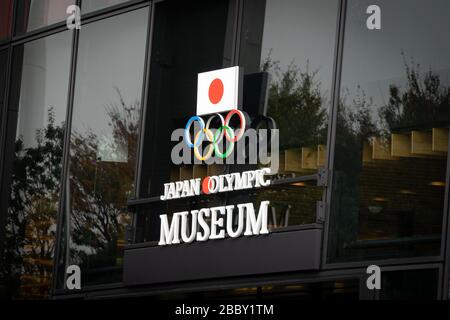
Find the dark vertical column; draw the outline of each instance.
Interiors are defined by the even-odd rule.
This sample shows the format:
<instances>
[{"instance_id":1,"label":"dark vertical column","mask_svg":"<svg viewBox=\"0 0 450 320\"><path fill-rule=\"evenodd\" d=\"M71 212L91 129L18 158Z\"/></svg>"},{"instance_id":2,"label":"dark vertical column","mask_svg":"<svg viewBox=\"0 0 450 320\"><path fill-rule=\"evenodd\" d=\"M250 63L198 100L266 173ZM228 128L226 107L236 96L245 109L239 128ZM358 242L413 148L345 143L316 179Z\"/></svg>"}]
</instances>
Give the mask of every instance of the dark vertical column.
<instances>
[{"instance_id":1,"label":"dark vertical column","mask_svg":"<svg viewBox=\"0 0 450 320\"><path fill-rule=\"evenodd\" d=\"M244 67L245 74L248 74L260 72L261 58L261 54L263 37L265 16L266 4L266 0L247 0L243 2L241 18L240 42L239 55L239 66Z\"/></svg>"},{"instance_id":2,"label":"dark vertical column","mask_svg":"<svg viewBox=\"0 0 450 320\"><path fill-rule=\"evenodd\" d=\"M31 0L25 0L21 1L18 1L16 5L16 14L14 28L14 33L20 34L26 32L27 29L30 10L30 6Z\"/></svg>"},{"instance_id":3,"label":"dark vertical column","mask_svg":"<svg viewBox=\"0 0 450 320\"><path fill-rule=\"evenodd\" d=\"M327 141L329 141L329 146L327 149L327 158L326 162L329 180L327 187L324 190L324 197L326 204L330 204L332 191L333 187L333 183L337 183L334 173L334 160L337 122L341 85L342 60L345 30L345 21L347 4L347 0L339 0L338 18L337 21L336 34L335 57L333 69L332 94L331 108L328 126L328 134ZM322 265L326 264L329 253L328 251L330 239L329 237L330 231L330 205L326 205L326 213L324 235L322 249L323 247Z\"/></svg>"},{"instance_id":4,"label":"dark vertical column","mask_svg":"<svg viewBox=\"0 0 450 320\"><path fill-rule=\"evenodd\" d=\"M6 151L0 153L1 158L0 189L0 265L5 267L7 272L8 264L6 262L7 258L6 253L6 238L5 229L8 217L8 208L10 197L13 166L14 164L15 144L18 116L18 107L20 96L20 90L24 48L23 46L19 46L14 49L13 56L8 57L8 64L12 62L12 66L6 70L7 75L5 78L11 81L6 85L4 101L6 106L3 109L3 118L1 123L4 128L2 128L3 137L1 143L0 149ZM7 279L0 279L0 284L4 281ZM4 292L5 296L9 296L8 292ZM6 283L6 288L10 287ZM8 76L11 71L11 77Z\"/></svg>"},{"instance_id":5,"label":"dark vertical column","mask_svg":"<svg viewBox=\"0 0 450 320\"><path fill-rule=\"evenodd\" d=\"M68 96L68 104L65 125L62 170L60 184L59 208L58 212L56 237L55 252L53 260L53 274L51 295L54 295L56 290L60 289L64 286L63 281L64 280L67 257L69 253L69 239L70 235L67 225L69 217L70 211L67 207L68 205L68 197L65 197L69 191L68 183L69 179L70 140L73 108L73 101L75 86L77 58L79 37L79 30L75 30L73 34L69 83ZM80 5L80 0L77 0L77 4Z\"/></svg>"}]
</instances>

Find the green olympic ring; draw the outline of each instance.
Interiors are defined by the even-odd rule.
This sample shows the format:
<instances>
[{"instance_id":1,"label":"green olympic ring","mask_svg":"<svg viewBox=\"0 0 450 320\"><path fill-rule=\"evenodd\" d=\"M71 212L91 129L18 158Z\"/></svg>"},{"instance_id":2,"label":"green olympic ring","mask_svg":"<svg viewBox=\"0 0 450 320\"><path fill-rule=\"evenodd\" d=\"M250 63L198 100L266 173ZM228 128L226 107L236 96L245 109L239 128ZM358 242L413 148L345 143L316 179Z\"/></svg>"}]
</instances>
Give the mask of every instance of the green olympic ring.
<instances>
[{"instance_id":1,"label":"green olympic ring","mask_svg":"<svg viewBox=\"0 0 450 320\"><path fill-rule=\"evenodd\" d=\"M214 140L213 142L215 153L216 156L222 159L224 159L228 157L233 152L234 148L234 139L235 135L232 129L227 125L224 125L217 129L217 130L214 136ZM219 149L219 147L217 141L218 137L222 134L223 129L225 129L228 134L229 136L230 134L230 140L227 141L231 144L229 148L223 154Z\"/></svg>"}]
</instances>

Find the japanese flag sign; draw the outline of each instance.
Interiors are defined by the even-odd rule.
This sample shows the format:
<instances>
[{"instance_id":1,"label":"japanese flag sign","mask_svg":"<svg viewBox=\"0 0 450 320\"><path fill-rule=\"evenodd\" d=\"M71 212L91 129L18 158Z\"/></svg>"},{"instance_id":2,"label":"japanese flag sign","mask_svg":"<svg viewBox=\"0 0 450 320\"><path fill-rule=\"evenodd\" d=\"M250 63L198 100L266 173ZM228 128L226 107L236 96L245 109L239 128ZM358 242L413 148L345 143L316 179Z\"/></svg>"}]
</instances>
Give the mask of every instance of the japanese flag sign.
<instances>
[{"instance_id":1,"label":"japanese flag sign","mask_svg":"<svg viewBox=\"0 0 450 320\"><path fill-rule=\"evenodd\" d=\"M232 67L198 74L197 108L197 115L199 116L216 113L220 113L240 109L242 97L242 69L239 67Z\"/></svg>"}]
</instances>

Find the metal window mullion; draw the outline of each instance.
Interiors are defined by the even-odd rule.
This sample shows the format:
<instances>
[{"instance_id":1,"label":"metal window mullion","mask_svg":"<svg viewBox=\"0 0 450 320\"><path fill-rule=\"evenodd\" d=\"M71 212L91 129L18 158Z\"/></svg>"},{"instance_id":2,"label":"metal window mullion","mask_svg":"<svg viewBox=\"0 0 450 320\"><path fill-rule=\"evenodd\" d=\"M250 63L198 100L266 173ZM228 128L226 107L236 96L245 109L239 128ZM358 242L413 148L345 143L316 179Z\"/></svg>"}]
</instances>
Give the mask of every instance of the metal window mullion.
<instances>
[{"instance_id":1,"label":"metal window mullion","mask_svg":"<svg viewBox=\"0 0 450 320\"><path fill-rule=\"evenodd\" d=\"M148 105L149 101L150 83L151 62L154 26L155 2L150 3L147 24L148 22L147 31L147 39L144 70L142 86L141 107L138 142L138 147L135 168L135 183L134 198L140 198L141 192L143 157L146 123ZM133 209L132 226L132 239L129 239L134 243L136 240L136 234L138 218L138 213Z\"/></svg>"},{"instance_id":2,"label":"metal window mullion","mask_svg":"<svg viewBox=\"0 0 450 320\"><path fill-rule=\"evenodd\" d=\"M231 61L232 66L236 66L239 65L240 55L240 50L242 35L242 28L244 16L244 0L236 0L237 4L237 7L235 13L235 29L233 43L233 48L232 63Z\"/></svg>"},{"instance_id":3,"label":"metal window mullion","mask_svg":"<svg viewBox=\"0 0 450 320\"><path fill-rule=\"evenodd\" d=\"M59 265L61 249L62 229L64 220L65 212L67 182L69 178L70 146L71 129L74 101L74 95L76 76L76 72L78 52L79 37L80 31L76 29L73 32L71 58L70 73L68 93L68 102L66 112L66 116L64 134L64 140L63 153L62 168L60 184L59 207L57 221L57 226L55 252L53 259L52 294L53 296L57 289ZM77 0L77 5L80 5L80 0ZM66 234L70 230L65 230ZM68 216L71 213L67 213Z\"/></svg>"},{"instance_id":4,"label":"metal window mullion","mask_svg":"<svg viewBox=\"0 0 450 320\"><path fill-rule=\"evenodd\" d=\"M335 39L335 48L332 87L332 97L328 129L328 143L326 165L329 172L329 177L328 186L324 191L324 200L327 204L325 215L325 224L322 247L322 259L321 264L322 268L327 264L328 246L330 227L330 220L332 193L333 187L334 163L336 144L337 121L340 96L341 82L343 56L343 52L345 32L347 0L339 0L338 11L337 27Z\"/></svg>"},{"instance_id":5,"label":"metal window mullion","mask_svg":"<svg viewBox=\"0 0 450 320\"><path fill-rule=\"evenodd\" d=\"M4 160L6 156L6 148L7 126L7 119L9 115L9 95L12 78L13 49L12 46L8 46L7 59L7 63L5 79L3 106L0 112L0 263L5 257L4 253L5 247L6 232L5 231L8 212L6 209L3 213L1 208L7 208L1 203L1 199L7 199L7 196L3 194L9 190L9 188L5 186L4 179ZM10 151L14 153L14 150Z\"/></svg>"},{"instance_id":6,"label":"metal window mullion","mask_svg":"<svg viewBox=\"0 0 450 320\"><path fill-rule=\"evenodd\" d=\"M443 273L443 280L441 284L442 293L441 298L447 300L450 298L450 292L449 294L450 286L450 243L450 231L449 206L450 208L449 199L450 193L449 189L450 179L450 158L447 154L446 182L445 189L443 216L443 225L441 239L441 254L444 258ZM450 139L449 141L448 147L450 151Z\"/></svg>"}]
</instances>

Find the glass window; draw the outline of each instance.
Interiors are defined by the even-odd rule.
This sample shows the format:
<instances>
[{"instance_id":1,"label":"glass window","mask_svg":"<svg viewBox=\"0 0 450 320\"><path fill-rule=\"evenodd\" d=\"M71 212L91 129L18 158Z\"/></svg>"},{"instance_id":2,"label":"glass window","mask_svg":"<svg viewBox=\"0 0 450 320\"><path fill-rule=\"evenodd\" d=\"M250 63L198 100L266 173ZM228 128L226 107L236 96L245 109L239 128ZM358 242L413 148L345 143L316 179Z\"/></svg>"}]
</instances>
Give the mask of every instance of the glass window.
<instances>
[{"instance_id":1,"label":"glass window","mask_svg":"<svg viewBox=\"0 0 450 320\"><path fill-rule=\"evenodd\" d=\"M82 270L84 285L98 283L121 281L121 266L125 226L131 223L127 208L127 199L133 196L138 134L140 117L143 74L145 61L148 8L144 8L83 26L80 34L71 136L70 159L70 189L66 196L69 217L70 240L65 240L66 245L70 246L66 264L78 264Z\"/></svg>"},{"instance_id":2,"label":"glass window","mask_svg":"<svg viewBox=\"0 0 450 320\"><path fill-rule=\"evenodd\" d=\"M16 26L16 33L22 33L31 31L59 22L66 20L67 15L66 11L68 6L75 4L75 0L25 0L23 1L18 1L17 12L18 12Z\"/></svg>"},{"instance_id":3,"label":"glass window","mask_svg":"<svg viewBox=\"0 0 450 320\"><path fill-rule=\"evenodd\" d=\"M219 69L230 66L232 53L230 45L226 42L227 36L231 36L233 31L233 10L229 9L230 1L226 0L209 1L203 0L192 2L167 1L156 4L151 62L149 97L145 130L141 187L140 197L144 198L163 195L164 183L197 177L204 177L207 173L223 171L223 166L190 165L184 166L172 164L171 151L174 145L171 141L172 132L179 128L184 128L190 117L196 114L197 92L197 73ZM182 200L176 203L168 202L155 204L141 212L137 225L138 241L149 241L159 238L159 215L163 212L177 212L167 208L199 206L196 200ZM208 197L207 201L216 202L220 201L220 197Z\"/></svg>"},{"instance_id":4,"label":"glass window","mask_svg":"<svg viewBox=\"0 0 450 320\"><path fill-rule=\"evenodd\" d=\"M146 131L142 188L142 197L157 196L162 195L164 184L172 179L178 181L181 173L180 165L173 165L171 159L171 151L173 147L170 143L173 130L184 127L186 122L191 116L196 114L197 92L197 79L198 73L222 68L231 55L224 46L227 30L228 0L221 0L213 2L202 0L195 3L182 3L170 1L156 4L155 19L155 27L153 43L151 80L148 112L145 131ZM177 174L171 175L175 170ZM184 168L186 172L190 168Z\"/></svg>"},{"instance_id":5,"label":"glass window","mask_svg":"<svg viewBox=\"0 0 450 320\"><path fill-rule=\"evenodd\" d=\"M315 174L320 166L324 168L327 148L327 121L330 104L335 35L338 2L334 0L306 1L287 0L268 0L264 1L247 1L244 6L243 30L239 64L244 66L248 81L243 84L251 87L253 80L250 75L260 72L267 73L270 80L268 86L268 105L265 114L274 119L280 132L280 178L288 176L292 177Z\"/></svg>"},{"instance_id":6,"label":"glass window","mask_svg":"<svg viewBox=\"0 0 450 320\"><path fill-rule=\"evenodd\" d=\"M66 115L72 39L71 32L67 31L25 44L16 48L14 52L14 68L13 73L20 76L13 78L19 83L13 83L13 87L21 89L18 97L11 96L11 109L15 110L18 106L18 114L14 111L9 112L11 122L18 118L16 136L12 138L16 142L10 144L11 150L15 150L6 232L6 266L7 283L11 284L11 297L39 299L48 297L52 278L56 231L56 221L59 203L63 141ZM13 105L14 101L18 101L18 105Z\"/></svg>"},{"instance_id":7,"label":"glass window","mask_svg":"<svg viewBox=\"0 0 450 320\"><path fill-rule=\"evenodd\" d=\"M440 248L445 189L450 111L450 43L445 40L450 26L450 2L443 0L437 0L431 5L423 1L415 0L375 1L349 0L348 5L344 49L341 94L338 117L331 217L329 261L439 255ZM368 5L378 5L383 13L382 30L369 30L366 26Z\"/></svg>"},{"instance_id":8,"label":"glass window","mask_svg":"<svg viewBox=\"0 0 450 320\"><path fill-rule=\"evenodd\" d=\"M124 3L131 0L82 0L82 11L83 13L87 13L98 10L102 9L119 4Z\"/></svg>"},{"instance_id":9,"label":"glass window","mask_svg":"<svg viewBox=\"0 0 450 320\"><path fill-rule=\"evenodd\" d=\"M12 1L10 0L0 0L0 41L10 36L10 20L12 12Z\"/></svg>"},{"instance_id":10,"label":"glass window","mask_svg":"<svg viewBox=\"0 0 450 320\"><path fill-rule=\"evenodd\" d=\"M317 174L318 168L325 166L327 125L330 102L335 30L337 15L337 2L329 0L311 1L276 0L270 1L250 0L243 3L241 40L236 64L244 69L242 109L248 114L251 123L256 123L261 117L274 120L280 132L280 153L271 152L272 160L279 157L279 169L272 177L272 181ZM242 172L259 166L254 164L171 166L170 152L173 146L169 144L163 146L160 141L170 141L170 135L174 128L184 128L187 121L195 113L197 73L229 67L232 38L228 32L233 29L232 16L228 11L230 3L225 1L207 5L201 4L195 13L193 8L179 9L173 19L167 4L157 4L156 14L153 68L154 77L150 92L153 96L149 114L155 113L147 118L146 130L157 132L152 135L147 131L146 135L156 140L146 140L144 153L146 153L142 192L145 197L162 195L164 183L231 172ZM211 207L211 203L230 204L249 199L257 204L263 199L271 201L269 222L272 229L316 223L317 202L322 200L323 189L318 187L316 181L306 182L288 183L237 195L204 196L190 201L184 201L184 208ZM162 212L176 212L171 204L149 206L144 211L146 215L143 222L138 223L138 239L143 233L146 241L158 240L159 228L158 214ZM180 11L190 19L180 18ZM170 17L163 20L159 15ZM180 30L173 26L181 25Z\"/></svg>"},{"instance_id":11,"label":"glass window","mask_svg":"<svg viewBox=\"0 0 450 320\"><path fill-rule=\"evenodd\" d=\"M333 0L308 1L286 0L251 0L244 3L239 65L245 69L244 88L244 103L243 108L253 119L260 115L273 118L279 131L279 168L271 181L281 183L275 188L262 189L258 198L271 201L271 212L281 212L289 218L280 224L275 217L270 218L276 223L271 223L272 229L298 225L311 224L316 223L317 202L322 200L323 188L317 187L316 181L283 184L287 179L316 174L319 168L326 167L328 119L330 104L338 2ZM255 103L248 92L256 89L265 92L268 98L266 107L254 109ZM257 80L263 78L265 74L268 80L264 86ZM236 170L243 171L238 165Z\"/></svg>"}]
</instances>

